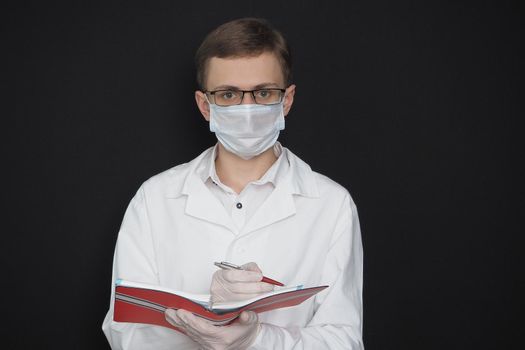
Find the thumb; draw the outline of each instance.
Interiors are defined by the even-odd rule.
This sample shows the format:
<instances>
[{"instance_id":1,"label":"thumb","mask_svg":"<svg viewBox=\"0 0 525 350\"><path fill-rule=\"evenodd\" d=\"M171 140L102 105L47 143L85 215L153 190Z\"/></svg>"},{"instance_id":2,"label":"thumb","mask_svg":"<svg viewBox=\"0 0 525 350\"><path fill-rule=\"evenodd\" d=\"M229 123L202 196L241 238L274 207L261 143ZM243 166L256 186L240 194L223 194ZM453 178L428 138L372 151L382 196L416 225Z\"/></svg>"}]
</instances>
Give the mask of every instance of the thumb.
<instances>
[{"instance_id":1,"label":"thumb","mask_svg":"<svg viewBox=\"0 0 525 350\"><path fill-rule=\"evenodd\" d=\"M258 317L256 313L252 311L244 311L240 314L239 319L239 323L243 325L251 324L256 322L258 321Z\"/></svg>"},{"instance_id":2,"label":"thumb","mask_svg":"<svg viewBox=\"0 0 525 350\"><path fill-rule=\"evenodd\" d=\"M261 269L258 266L255 262L249 262L247 263L246 263L241 266L244 270L257 272L262 273Z\"/></svg>"}]
</instances>

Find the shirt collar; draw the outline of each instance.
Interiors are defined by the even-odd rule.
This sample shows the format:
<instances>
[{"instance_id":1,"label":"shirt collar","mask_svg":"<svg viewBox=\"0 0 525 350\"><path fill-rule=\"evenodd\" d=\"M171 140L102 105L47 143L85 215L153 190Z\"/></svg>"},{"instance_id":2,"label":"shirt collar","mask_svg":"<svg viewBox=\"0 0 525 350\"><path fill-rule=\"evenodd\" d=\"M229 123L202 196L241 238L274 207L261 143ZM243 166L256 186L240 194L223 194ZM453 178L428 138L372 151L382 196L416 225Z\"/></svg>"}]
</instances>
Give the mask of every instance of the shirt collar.
<instances>
[{"instance_id":1,"label":"shirt collar","mask_svg":"<svg viewBox=\"0 0 525 350\"><path fill-rule=\"evenodd\" d=\"M286 173L290 165L285 152L283 152L283 148L280 142L276 142L272 148L277 159L261 178L250 183L251 184L262 185L268 183L270 183L276 186ZM212 181L228 192L232 190L221 182L216 172L215 162L217 155L218 143L212 149L211 157L210 155L202 168L199 169L199 176L203 182Z\"/></svg>"}]
</instances>

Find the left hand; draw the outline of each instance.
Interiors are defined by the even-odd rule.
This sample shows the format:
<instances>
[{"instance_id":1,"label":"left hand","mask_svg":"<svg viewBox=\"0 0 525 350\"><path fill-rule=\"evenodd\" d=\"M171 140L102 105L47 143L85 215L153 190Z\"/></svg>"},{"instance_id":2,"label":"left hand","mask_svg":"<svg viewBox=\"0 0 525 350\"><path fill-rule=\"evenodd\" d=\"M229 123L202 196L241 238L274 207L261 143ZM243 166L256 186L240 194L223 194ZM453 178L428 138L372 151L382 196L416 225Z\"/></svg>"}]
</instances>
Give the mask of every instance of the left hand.
<instances>
[{"instance_id":1,"label":"left hand","mask_svg":"<svg viewBox=\"0 0 525 350\"><path fill-rule=\"evenodd\" d=\"M247 349L254 341L258 334L260 325L256 312L246 311L242 312L237 320L233 323L227 326L215 326L210 322L194 315L190 312L182 309L177 310L171 309L167 309L165 313L166 321L182 330L205 350L212 350Z\"/></svg>"}]
</instances>

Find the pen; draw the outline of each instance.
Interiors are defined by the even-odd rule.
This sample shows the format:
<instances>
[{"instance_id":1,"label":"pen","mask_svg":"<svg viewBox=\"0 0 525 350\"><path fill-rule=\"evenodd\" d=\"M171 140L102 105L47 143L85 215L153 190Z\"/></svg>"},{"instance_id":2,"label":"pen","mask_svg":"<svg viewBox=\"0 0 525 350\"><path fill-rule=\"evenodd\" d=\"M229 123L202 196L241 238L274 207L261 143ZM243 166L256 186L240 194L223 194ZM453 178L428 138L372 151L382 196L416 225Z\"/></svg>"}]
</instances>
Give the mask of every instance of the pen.
<instances>
[{"instance_id":1,"label":"pen","mask_svg":"<svg viewBox=\"0 0 525 350\"><path fill-rule=\"evenodd\" d=\"M222 269L233 269L242 270L244 269L240 266L227 262L224 261L220 262L215 262L214 264L218 267ZM263 282L279 286L284 286L284 284L278 281L272 279L265 276L264 275L261 281L262 282Z\"/></svg>"}]
</instances>

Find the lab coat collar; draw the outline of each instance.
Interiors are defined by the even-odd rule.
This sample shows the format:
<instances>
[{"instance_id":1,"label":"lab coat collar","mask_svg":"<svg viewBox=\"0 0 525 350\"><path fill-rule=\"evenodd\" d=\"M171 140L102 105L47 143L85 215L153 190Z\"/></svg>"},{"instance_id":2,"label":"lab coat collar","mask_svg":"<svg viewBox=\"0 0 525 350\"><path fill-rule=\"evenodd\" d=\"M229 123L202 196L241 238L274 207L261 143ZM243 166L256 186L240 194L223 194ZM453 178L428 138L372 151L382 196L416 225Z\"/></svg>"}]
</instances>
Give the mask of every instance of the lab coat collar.
<instances>
[{"instance_id":1,"label":"lab coat collar","mask_svg":"<svg viewBox=\"0 0 525 350\"><path fill-rule=\"evenodd\" d=\"M198 175L209 160L214 150L212 146L190 162L181 166L180 172L174 171L180 176L174 176L167 190L166 195L167 198L178 198L185 195L187 197L185 209L185 214L223 226L227 228L232 232L236 232L236 227L223 206L218 199L212 194Z\"/></svg>"},{"instance_id":2,"label":"lab coat collar","mask_svg":"<svg viewBox=\"0 0 525 350\"><path fill-rule=\"evenodd\" d=\"M283 147L284 150L290 163L290 168L286 177L287 178L287 182L285 186L289 186L291 194L312 198L317 198L320 196L315 173L311 170L310 166L293 153L288 149Z\"/></svg>"},{"instance_id":3,"label":"lab coat collar","mask_svg":"<svg viewBox=\"0 0 525 350\"><path fill-rule=\"evenodd\" d=\"M320 197L315 174L307 164L289 150L283 147L290 164L288 171L284 178L280 181L267 199L255 213L242 230L244 235L295 214L295 206L293 195L297 195L312 198ZM177 198L183 195L188 196L184 213L226 227L233 232L239 231L221 203L209 190L198 174L212 155L213 146L186 165L180 176L175 176L172 183L168 188L166 194L166 198Z\"/></svg>"}]
</instances>

